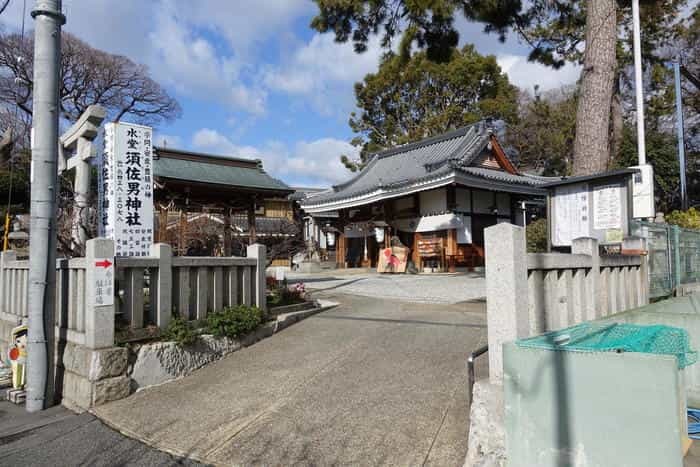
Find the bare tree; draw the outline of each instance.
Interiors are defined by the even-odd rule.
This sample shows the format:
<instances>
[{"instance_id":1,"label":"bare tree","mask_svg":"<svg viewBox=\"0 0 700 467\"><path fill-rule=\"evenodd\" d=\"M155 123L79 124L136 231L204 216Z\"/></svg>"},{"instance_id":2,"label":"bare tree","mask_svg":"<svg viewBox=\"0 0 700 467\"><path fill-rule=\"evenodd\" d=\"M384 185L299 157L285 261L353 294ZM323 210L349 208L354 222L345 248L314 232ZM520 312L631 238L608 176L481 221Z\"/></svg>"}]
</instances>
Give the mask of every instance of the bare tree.
<instances>
[{"instance_id":1,"label":"bare tree","mask_svg":"<svg viewBox=\"0 0 700 467\"><path fill-rule=\"evenodd\" d=\"M59 93L60 110L63 118L73 123L91 104L100 104L108 110L108 119L118 121L129 114L135 123L154 124L179 117L181 111L179 104L156 82L150 77L146 66L135 63L126 57L112 54L96 49L65 31L62 35L61 82ZM33 40L32 36L23 38L17 34L0 34L0 103L11 106L17 105L25 114L31 115L32 109L33 74Z\"/></svg>"}]
</instances>

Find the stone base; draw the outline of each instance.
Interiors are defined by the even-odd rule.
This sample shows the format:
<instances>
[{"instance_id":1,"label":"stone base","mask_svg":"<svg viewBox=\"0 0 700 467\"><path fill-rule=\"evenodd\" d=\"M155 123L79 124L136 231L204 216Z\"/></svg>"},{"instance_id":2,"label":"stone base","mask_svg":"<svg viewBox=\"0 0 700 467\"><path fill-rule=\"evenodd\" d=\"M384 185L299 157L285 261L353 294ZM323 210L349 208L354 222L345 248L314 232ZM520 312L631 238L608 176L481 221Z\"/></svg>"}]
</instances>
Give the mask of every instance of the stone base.
<instances>
[{"instance_id":1,"label":"stone base","mask_svg":"<svg viewBox=\"0 0 700 467\"><path fill-rule=\"evenodd\" d=\"M109 348L95 350L67 342L63 350L62 361L62 404L75 411L81 412L95 406L123 398L128 396L130 392L130 378L126 375L128 354L127 349L123 348Z\"/></svg>"},{"instance_id":2,"label":"stone base","mask_svg":"<svg viewBox=\"0 0 700 467\"><path fill-rule=\"evenodd\" d=\"M473 398L470 409L470 424L467 456L464 467L504 467L506 463L504 409L504 397L503 386L491 384L487 379L475 383L474 387Z\"/></svg>"}]
</instances>

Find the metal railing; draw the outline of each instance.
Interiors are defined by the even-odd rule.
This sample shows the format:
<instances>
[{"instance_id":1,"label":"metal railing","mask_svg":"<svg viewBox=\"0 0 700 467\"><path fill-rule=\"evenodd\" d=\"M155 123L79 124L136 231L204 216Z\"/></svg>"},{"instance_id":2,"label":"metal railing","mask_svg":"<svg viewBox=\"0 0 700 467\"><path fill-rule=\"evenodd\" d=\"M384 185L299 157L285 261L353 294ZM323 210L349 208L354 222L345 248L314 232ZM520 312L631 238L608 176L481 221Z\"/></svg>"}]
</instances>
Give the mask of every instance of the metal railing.
<instances>
[{"instance_id":1,"label":"metal railing","mask_svg":"<svg viewBox=\"0 0 700 467\"><path fill-rule=\"evenodd\" d=\"M468 386L469 401L470 405L473 398L473 388L475 381L475 359L484 354L488 351L488 345L485 345L472 352L469 356L467 360Z\"/></svg>"}]
</instances>

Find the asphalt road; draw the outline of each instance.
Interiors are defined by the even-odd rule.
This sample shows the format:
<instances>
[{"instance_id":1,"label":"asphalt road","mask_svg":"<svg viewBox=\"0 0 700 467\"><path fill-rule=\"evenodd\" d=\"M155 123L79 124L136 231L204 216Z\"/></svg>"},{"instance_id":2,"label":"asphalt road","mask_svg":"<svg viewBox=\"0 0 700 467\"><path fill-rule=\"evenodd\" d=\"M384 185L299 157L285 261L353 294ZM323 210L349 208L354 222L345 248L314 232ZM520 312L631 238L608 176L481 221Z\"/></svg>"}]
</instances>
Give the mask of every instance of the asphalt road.
<instances>
[{"instance_id":1,"label":"asphalt road","mask_svg":"<svg viewBox=\"0 0 700 467\"><path fill-rule=\"evenodd\" d=\"M202 465L197 462L185 459L179 459L122 435L106 426L92 415L87 413L78 416L59 406L37 414L26 414L24 407L5 402L0 402L0 466L45 466L49 467L62 466L171 466L180 465L189 466Z\"/></svg>"},{"instance_id":2,"label":"asphalt road","mask_svg":"<svg viewBox=\"0 0 700 467\"><path fill-rule=\"evenodd\" d=\"M465 360L469 352L486 342L484 303L433 305L340 295L327 295L342 304L338 308L316 315L252 346L235 353L180 380L141 391L128 398L98 408L95 413L109 425L158 449L205 462L226 465L419 465L462 466L467 451L468 413Z\"/></svg>"}]
</instances>

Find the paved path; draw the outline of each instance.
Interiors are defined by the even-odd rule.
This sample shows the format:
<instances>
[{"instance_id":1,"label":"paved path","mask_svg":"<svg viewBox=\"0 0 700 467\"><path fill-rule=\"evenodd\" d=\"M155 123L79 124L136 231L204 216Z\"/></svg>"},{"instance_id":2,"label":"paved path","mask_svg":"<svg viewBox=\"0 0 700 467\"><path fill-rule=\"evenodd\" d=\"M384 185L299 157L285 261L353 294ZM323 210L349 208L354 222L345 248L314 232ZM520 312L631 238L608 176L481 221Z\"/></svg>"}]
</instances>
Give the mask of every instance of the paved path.
<instances>
[{"instance_id":1,"label":"paved path","mask_svg":"<svg viewBox=\"0 0 700 467\"><path fill-rule=\"evenodd\" d=\"M137 441L130 439L107 427L91 414L77 415L61 407L54 407L40 413L28 414L23 407L6 402L0 402L0 466L44 466L48 467L85 465L94 466L146 466L201 465L193 461L177 459Z\"/></svg>"},{"instance_id":2,"label":"paved path","mask_svg":"<svg viewBox=\"0 0 700 467\"><path fill-rule=\"evenodd\" d=\"M312 290L332 290L338 293L342 293L369 297L393 299L424 303L451 304L482 299L486 296L484 273L438 274L424 274L418 275L404 274L400 275L368 273L354 274L343 274L333 270L325 272L305 275L297 274L290 275L289 281L292 283L302 281Z\"/></svg>"},{"instance_id":3,"label":"paved path","mask_svg":"<svg viewBox=\"0 0 700 467\"><path fill-rule=\"evenodd\" d=\"M166 451L221 465L419 465L462 466L466 452L468 421L465 360L470 351L486 342L485 315L482 303L441 306L325 294L343 305L308 319L254 345L233 354L178 381L147 389L125 399L98 408L95 413L120 431Z\"/></svg>"}]
</instances>

